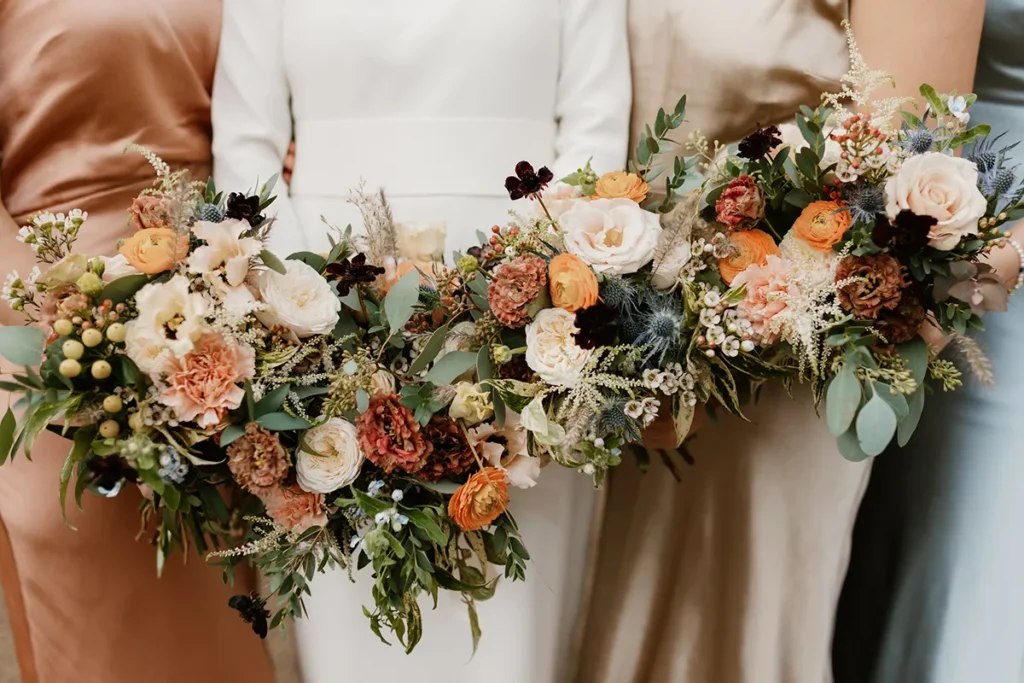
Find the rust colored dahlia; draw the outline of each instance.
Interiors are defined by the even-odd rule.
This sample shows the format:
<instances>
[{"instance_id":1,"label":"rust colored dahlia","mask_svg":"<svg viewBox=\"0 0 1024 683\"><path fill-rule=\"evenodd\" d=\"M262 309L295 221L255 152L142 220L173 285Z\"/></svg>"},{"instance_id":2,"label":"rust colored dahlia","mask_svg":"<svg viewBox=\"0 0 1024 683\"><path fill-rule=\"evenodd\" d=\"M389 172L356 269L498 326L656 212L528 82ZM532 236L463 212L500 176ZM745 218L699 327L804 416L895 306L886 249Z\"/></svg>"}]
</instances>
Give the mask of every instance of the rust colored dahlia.
<instances>
[{"instance_id":1,"label":"rust colored dahlia","mask_svg":"<svg viewBox=\"0 0 1024 683\"><path fill-rule=\"evenodd\" d=\"M422 479L435 482L443 478L453 478L465 473L474 465L475 459L471 447L458 423L446 417L436 416L424 427L424 432L434 448L425 465L416 475Z\"/></svg>"},{"instance_id":2,"label":"rust colored dahlia","mask_svg":"<svg viewBox=\"0 0 1024 683\"><path fill-rule=\"evenodd\" d=\"M838 294L839 301L844 310L848 311L861 318L870 319L877 319L881 311L895 309L899 304L903 291L910 285L905 269L901 263L889 254L882 253L877 255L848 256L841 261L836 271L836 281L854 280L839 289Z\"/></svg>"},{"instance_id":3,"label":"rust colored dahlia","mask_svg":"<svg viewBox=\"0 0 1024 683\"><path fill-rule=\"evenodd\" d=\"M230 444L227 448L228 466L238 484L254 494L261 495L284 480L289 470L288 454L280 442L278 435L271 433L255 423L249 423L245 428L245 434Z\"/></svg>"},{"instance_id":4,"label":"rust colored dahlia","mask_svg":"<svg viewBox=\"0 0 1024 683\"><path fill-rule=\"evenodd\" d=\"M409 473L415 473L422 469L433 449L432 445L409 409L401 405L399 396L395 394L378 393L371 398L368 409L360 416L357 425L357 434L360 448L369 460L389 473L397 469Z\"/></svg>"},{"instance_id":5,"label":"rust colored dahlia","mask_svg":"<svg viewBox=\"0 0 1024 683\"><path fill-rule=\"evenodd\" d=\"M528 308L547 286L547 263L542 259L533 255L525 255L517 258L498 269L488 288L488 301L495 316L500 322L508 327L515 328L525 325L529 317Z\"/></svg>"}]
</instances>

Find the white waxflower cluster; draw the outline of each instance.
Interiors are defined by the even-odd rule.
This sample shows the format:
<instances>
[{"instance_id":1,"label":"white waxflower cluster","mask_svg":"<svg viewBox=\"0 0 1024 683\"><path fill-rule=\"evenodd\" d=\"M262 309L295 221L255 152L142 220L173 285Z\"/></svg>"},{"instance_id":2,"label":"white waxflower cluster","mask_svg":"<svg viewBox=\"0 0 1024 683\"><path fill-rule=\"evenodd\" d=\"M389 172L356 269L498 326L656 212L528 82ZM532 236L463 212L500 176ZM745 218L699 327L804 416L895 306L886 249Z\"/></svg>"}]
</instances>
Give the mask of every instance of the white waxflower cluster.
<instances>
[{"instance_id":1,"label":"white waxflower cluster","mask_svg":"<svg viewBox=\"0 0 1024 683\"><path fill-rule=\"evenodd\" d=\"M750 353L755 349L753 325L738 310L728 307L720 292L715 286L705 291L699 302L703 307L699 314L699 323L706 329L698 338L698 343L706 347L705 354L712 358L719 351L728 357L737 357L741 351Z\"/></svg>"},{"instance_id":2,"label":"white waxflower cluster","mask_svg":"<svg viewBox=\"0 0 1024 683\"><path fill-rule=\"evenodd\" d=\"M68 214L44 212L33 217L29 225L23 227L18 231L16 239L30 247L35 255L43 262L54 263L69 252L70 248L88 217L88 213L73 208Z\"/></svg>"},{"instance_id":3,"label":"white waxflower cluster","mask_svg":"<svg viewBox=\"0 0 1024 683\"><path fill-rule=\"evenodd\" d=\"M663 370L649 369L643 373L643 385L652 392L660 392L669 396L679 393L685 405L692 406L696 404L697 398L694 391L695 381L693 375L686 371L680 363L670 363Z\"/></svg>"},{"instance_id":4,"label":"white waxflower cluster","mask_svg":"<svg viewBox=\"0 0 1024 683\"><path fill-rule=\"evenodd\" d=\"M33 301L36 293L36 282L41 275L39 266L35 266L26 278L22 278L17 271L11 271L4 281L0 298L14 310L23 310L26 303Z\"/></svg>"},{"instance_id":5,"label":"white waxflower cluster","mask_svg":"<svg viewBox=\"0 0 1024 683\"><path fill-rule=\"evenodd\" d=\"M651 397L647 397L641 400L632 400L627 402L623 410L626 415L631 418L640 421L644 428L648 426L656 419L661 403L656 399Z\"/></svg>"}]
</instances>

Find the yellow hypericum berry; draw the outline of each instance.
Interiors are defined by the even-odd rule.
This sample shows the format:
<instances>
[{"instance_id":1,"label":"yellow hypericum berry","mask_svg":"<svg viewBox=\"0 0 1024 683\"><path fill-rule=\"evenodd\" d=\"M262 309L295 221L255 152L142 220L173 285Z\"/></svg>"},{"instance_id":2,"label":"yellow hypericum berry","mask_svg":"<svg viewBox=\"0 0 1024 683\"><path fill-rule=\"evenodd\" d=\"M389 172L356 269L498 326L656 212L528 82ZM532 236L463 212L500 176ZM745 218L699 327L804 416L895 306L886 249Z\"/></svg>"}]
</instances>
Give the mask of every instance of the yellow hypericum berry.
<instances>
[{"instance_id":1,"label":"yellow hypericum berry","mask_svg":"<svg viewBox=\"0 0 1024 683\"><path fill-rule=\"evenodd\" d=\"M102 406L105 412L113 414L120 412L123 407L123 402L121 398L115 395L109 395L103 401Z\"/></svg>"},{"instance_id":2,"label":"yellow hypericum berry","mask_svg":"<svg viewBox=\"0 0 1024 683\"><path fill-rule=\"evenodd\" d=\"M119 434L120 428L118 423L113 420L107 420L102 423L99 428L100 435L104 438L114 438Z\"/></svg>"},{"instance_id":3,"label":"yellow hypericum berry","mask_svg":"<svg viewBox=\"0 0 1024 683\"><path fill-rule=\"evenodd\" d=\"M112 370L111 365L106 360L98 360L93 363L91 367L91 373L94 378L100 380L108 378L111 374Z\"/></svg>"},{"instance_id":4,"label":"yellow hypericum berry","mask_svg":"<svg viewBox=\"0 0 1024 683\"><path fill-rule=\"evenodd\" d=\"M82 336L82 341L86 346L91 348L97 346L103 342L103 334L98 329L90 328L83 331Z\"/></svg>"},{"instance_id":5,"label":"yellow hypericum berry","mask_svg":"<svg viewBox=\"0 0 1024 683\"><path fill-rule=\"evenodd\" d=\"M78 360L67 358L59 364L59 371L62 376L69 378L75 378L81 373L82 367Z\"/></svg>"},{"instance_id":6,"label":"yellow hypericum berry","mask_svg":"<svg viewBox=\"0 0 1024 683\"><path fill-rule=\"evenodd\" d=\"M141 412L137 411L130 414L128 419L129 427L136 432L142 432L145 426L143 417Z\"/></svg>"},{"instance_id":7,"label":"yellow hypericum berry","mask_svg":"<svg viewBox=\"0 0 1024 683\"><path fill-rule=\"evenodd\" d=\"M109 340L115 343L121 343L125 341L126 335L126 328L124 324L120 323L114 323L107 328L106 335Z\"/></svg>"},{"instance_id":8,"label":"yellow hypericum berry","mask_svg":"<svg viewBox=\"0 0 1024 683\"><path fill-rule=\"evenodd\" d=\"M61 336L69 336L74 330L73 323L68 319L60 319L54 323L53 329L55 333Z\"/></svg>"},{"instance_id":9,"label":"yellow hypericum berry","mask_svg":"<svg viewBox=\"0 0 1024 683\"><path fill-rule=\"evenodd\" d=\"M77 360L81 359L84 354L84 347L82 343L76 340L66 340L62 346L63 353L66 359Z\"/></svg>"}]
</instances>

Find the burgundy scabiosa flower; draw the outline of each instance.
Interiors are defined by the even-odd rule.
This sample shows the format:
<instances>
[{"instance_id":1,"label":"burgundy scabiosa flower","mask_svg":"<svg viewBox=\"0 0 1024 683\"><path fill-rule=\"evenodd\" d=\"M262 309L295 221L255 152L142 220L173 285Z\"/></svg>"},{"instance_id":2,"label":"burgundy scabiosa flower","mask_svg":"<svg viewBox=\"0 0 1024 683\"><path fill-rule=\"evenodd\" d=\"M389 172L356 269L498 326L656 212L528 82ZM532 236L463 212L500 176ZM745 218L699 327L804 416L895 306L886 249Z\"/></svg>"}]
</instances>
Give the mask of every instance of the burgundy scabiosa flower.
<instances>
[{"instance_id":1,"label":"burgundy scabiosa flower","mask_svg":"<svg viewBox=\"0 0 1024 683\"><path fill-rule=\"evenodd\" d=\"M937 219L930 216L920 216L909 210L902 210L891 223L885 216L878 219L872 232L872 239L878 247L889 248L898 254L907 255L921 251L928 243L931 229L937 224Z\"/></svg>"},{"instance_id":2,"label":"burgundy scabiosa flower","mask_svg":"<svg viewBox=\"0 0 1024 683\"><path fill-rule=\"evenodd\" d=\"M607 305L600 302L592 306L577 311L575 315L575 324L578 330L573 336L577 345L584 349L593 349L604 346L611 346L615 344L617 329L615 322L616 318L615 311Z\"/></svg>"},{"instance_id":3,"label":"burgundy scabiosa flower","mask_svg":"<svg viewBox=\"0 0 1024 683\"><path fill-rule=\"evenodd\" d=\"M757 129L742 140L738 147L738 155L743 158L754 161L762 159L773 149L782 143L781 134L778 128L774 125L763 128L758 124Z\"/></svg>"},{"instance_id":4,"label":"burgundy scabiosa flower","mask_svg":"<svg viewBox=\"0 0 1024 683\"><path fill-rule=\"evenodd\" d=\"M242 193L231 192L226 201L225 217L230 219L245 220L253 227L257 227L264 222L265 218L260 212L260 200L258 196L247 196Z\"/></svg>"},{"instance_id":5,"label":"burgundy scabiosa flower","mask_svg":"<svg viewBox=\"0 0 1024 683\"><path fill-rule=\"evenodd\" d=\"M553 178L553 173L546 167L542 167L535 172L533 167L529 162L521 161L516 165L515 176L506 177L505 186L511 199L516 200L526 197L531 197L541 192Z\"/></svg>"},{"instance_id":6,"label":"burgundy scabiosa flower","mask_svg":"<svg viewBox=\"0 0 1024 683\"><path fill-rule=\"evenodd\" d=\"M338 262L328 265L326 269L327 280L338 280L337 290L339 295L343 297L348 294L353 286L362 283L372 283L381 275L385 274L385 269L371 264L366 264L366 254L360 253L350 259L346 258Z\"/></svg>"}]
</instances>

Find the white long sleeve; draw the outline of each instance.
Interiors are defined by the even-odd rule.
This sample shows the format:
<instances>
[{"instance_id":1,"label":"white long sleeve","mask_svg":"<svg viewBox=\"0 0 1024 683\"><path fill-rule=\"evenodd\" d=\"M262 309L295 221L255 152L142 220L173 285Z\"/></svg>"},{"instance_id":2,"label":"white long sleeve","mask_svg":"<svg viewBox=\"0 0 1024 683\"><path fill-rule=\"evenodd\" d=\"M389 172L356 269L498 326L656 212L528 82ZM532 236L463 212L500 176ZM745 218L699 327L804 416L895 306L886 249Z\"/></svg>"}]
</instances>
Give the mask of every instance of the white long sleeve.
<instances>
[{"instance_id":1,"label":"white long sleeve","mask_svg":"<svg viewBox=\"0 0 1024 683\"><path fill-rule=\"evenodd\" d=\"M627 0L561 0L563 13L560 62L556 110L558 128L555 142L556 160L553 170L556 178L561 178L581 167L592 157L592 167L599 173L624 168L628 151L629 121L632 97L627 24Z\"/></svg>"},{"instance_id":2,"label":"white long sleeve","mask_svg":"<svg viewBox=\"0 0 1024 683\"><path fill-rule=\"evenodd\" d=\"M221 41L212 97L213 151L213 173L216 186L224 192L252 189L258 178L261 183L282 170L282 166L292 135L289 87L282 55L282 17L285 0L224 0ZM271 248L285 255L304 249L304 239L284 182L279 182L275 188L277 199L267 210L268 215L276 217L270 240Z\"/></svg>"}]
</instances>

